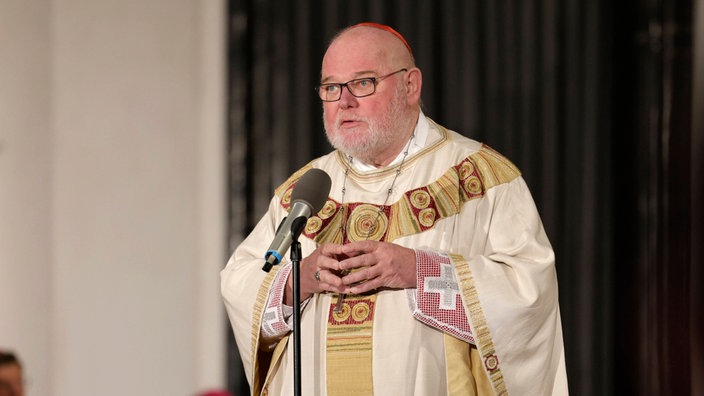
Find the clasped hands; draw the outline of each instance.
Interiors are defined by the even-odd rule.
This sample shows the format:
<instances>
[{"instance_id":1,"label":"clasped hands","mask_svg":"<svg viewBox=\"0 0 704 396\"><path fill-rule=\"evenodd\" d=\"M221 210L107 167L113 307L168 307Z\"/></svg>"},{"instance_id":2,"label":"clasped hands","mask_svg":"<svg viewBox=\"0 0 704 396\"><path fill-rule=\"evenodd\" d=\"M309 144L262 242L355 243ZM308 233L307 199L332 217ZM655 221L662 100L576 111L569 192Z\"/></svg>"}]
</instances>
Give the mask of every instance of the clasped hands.
<instances>
[{"instance_id":1,"label":"clasped hands","mask_svg":"<svg viewBox=\"0 0 704 396\"><path fill-rule=\"evenodd\" d=\"M316 293L331 292L346 294L362 294L379 288L400 289L416 287L416 260L415 251L392 243L367 240L345 244L323 244L300 262L300 286L301 302ZM292 276L289 276L285 293L285 304L292 305Z\"/></svg>"}]
</instances>

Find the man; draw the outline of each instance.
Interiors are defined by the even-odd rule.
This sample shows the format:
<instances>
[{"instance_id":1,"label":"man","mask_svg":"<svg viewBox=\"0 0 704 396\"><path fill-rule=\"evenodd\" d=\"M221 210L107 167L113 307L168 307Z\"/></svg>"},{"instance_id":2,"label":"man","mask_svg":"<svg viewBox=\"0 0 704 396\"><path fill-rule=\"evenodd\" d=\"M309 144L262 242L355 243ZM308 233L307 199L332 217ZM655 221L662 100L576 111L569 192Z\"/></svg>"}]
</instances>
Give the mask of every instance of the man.
<instances>
[{"instance_id":1,"label":"man","mask_svg":"<svg viewBox=\"0 0 704 396\"><path fill-rule=\"evenodd\" d=\"M22 367L20 362L14 353L0 351L0 396L24 396L24 382L22 374Z\"/></svg>"},{"instance_id":2,"label":"man","mask_svg":"<svg viewBox=\"0 0 704 396\"><path fill-rule=\"evenodd\" d=\"M233 255L222 273L222 292L253 394L292 395L294 384L292 340L288 340L291 330L292 280L290 263L285 262L268 273L262 271L263 255L290 206L290 192L301 175L310 168L320 168L330 175L333 183L325 207L310 218L299 240L305 257L300 262L302 391L303 395L564 395L567 391L554 256L527 186L514 165L491 149L434 123L420 109L422 73L415 65L410 46L400 34L388 26L366 23L345 29L334 38L323 57L319 95L322 101L326 134L336 151L309 163L278 188L267 213Z\"/></svg>"}]
</instances>

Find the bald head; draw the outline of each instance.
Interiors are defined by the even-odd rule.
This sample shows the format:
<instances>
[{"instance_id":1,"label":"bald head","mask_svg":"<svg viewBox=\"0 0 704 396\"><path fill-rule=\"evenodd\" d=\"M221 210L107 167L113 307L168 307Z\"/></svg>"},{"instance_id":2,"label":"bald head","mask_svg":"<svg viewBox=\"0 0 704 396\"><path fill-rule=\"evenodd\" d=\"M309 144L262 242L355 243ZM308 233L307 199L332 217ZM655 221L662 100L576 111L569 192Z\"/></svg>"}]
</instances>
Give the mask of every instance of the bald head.
<instances>
[{"instance_id":1,"label":"bald head","mask_svg":"<svg viewBox=\"0 0 704 396\"><path fill-rule=\"evenodd\" d=\"M343 30L334 37L323 59L323 70L331 58L343 57L349 59L360 57L376 62L375 69L404 67L409 69L416 66L409 46L400 34L384 29L381 24L377 26L361 24L349 27Z\"/></svg>"},{"instance_id":2,"label":"bald head","mask_svg":"<svg viewBox=\"0 0 704 396\"><path fill-rule=\"evenodd\" d=\"M413 52L410 46L405 38L397 31L390 26L377 23L373 22L363 22L357 24L351 27L359 27L364 26L377 28L391 33L396 36L400 40L401 40L412 57Z\"/></svg>"}]
</instances>

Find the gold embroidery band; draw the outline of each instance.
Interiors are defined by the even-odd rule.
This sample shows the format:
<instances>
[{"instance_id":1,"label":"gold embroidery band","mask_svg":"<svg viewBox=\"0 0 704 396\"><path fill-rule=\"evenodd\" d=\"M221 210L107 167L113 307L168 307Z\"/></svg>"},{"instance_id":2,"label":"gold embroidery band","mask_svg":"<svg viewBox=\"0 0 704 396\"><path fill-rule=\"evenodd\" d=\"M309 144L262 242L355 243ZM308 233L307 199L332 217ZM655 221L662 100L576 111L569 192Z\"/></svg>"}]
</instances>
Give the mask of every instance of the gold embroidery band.
<instances>
[{"instance_id":1,"label":"gold embroidery band","mask_svg":"<svg viewBox=\"0 0 704 396\"><path fill-rule=\"evenodd\" d=\"M479 151L466 157L450 168L439 178L430 184L407 191L399 200L387 206L358 202L351 202L343 204L329 197L322 210L309 218L303 234L319 243L342 243L366 239L392 241L404 236L421 233L433 227L438 221L455 215L460 212L462 205L469 201L483 197L486 191L497 185L511 181L520 176L519 170L507 159L487 146L483 146ZM283 207L288 210L290 206L290 197L295 183L304 171L310 169L310 164L297 172L276 190ZM371 224L375 225L373 235L366 237ZM341 231L344 223L350 235L344 236ZM379 208L384 208L379 217Z\"/></svg>"},{"instance_id":2,"label":"gold embroidery band","mask_svg":"<svg viewBox=\"0 0 704 396\"><path fill-rule=\"evenodd\" d=\"M493 387L496 395L501 396L508 395L500 365L501 362L496 353L493 341L474 282L473 276L468 263L463 256L452 254L450 256L455 267L458 278L461 284L462 297L465 308L469 315L472 326L472 332L474 335L484 368Z\"/></svg>"},{"instance_id":3,"label":"gold embroidery band","mask_svg":"<svg viewBox=\"0 0 704 396\"><path fill-rule=\"evenodd\" d=\"M327 333L326 356L327 394L331 396L346 395L373 395L372 368L372 341L373 321L376 299L376 295L348 295L343 301L340 312L336 314L333 310L337 301L337 297L332 300L329 311Z\"/></svg>"},{"instance_id":4,"label":"gold embroidery band","mask_svg":"<svg viewBox=\"0 0 704 396\"><path fill-rule=\"evenodd\" d=\"M252 372L254 376L252 380L253 384L253 394L258 394L264 385L269 374L270 368L268 360L269 356L264 356L259 347L261 325L264 311L269 294L269 290L277 272L281 268L278 266L267 274L259 287L255 304L253 309L253 313L251 333L251 350ZM280 343L285 345L284 340Z\"/></svg>"}]
</instances>

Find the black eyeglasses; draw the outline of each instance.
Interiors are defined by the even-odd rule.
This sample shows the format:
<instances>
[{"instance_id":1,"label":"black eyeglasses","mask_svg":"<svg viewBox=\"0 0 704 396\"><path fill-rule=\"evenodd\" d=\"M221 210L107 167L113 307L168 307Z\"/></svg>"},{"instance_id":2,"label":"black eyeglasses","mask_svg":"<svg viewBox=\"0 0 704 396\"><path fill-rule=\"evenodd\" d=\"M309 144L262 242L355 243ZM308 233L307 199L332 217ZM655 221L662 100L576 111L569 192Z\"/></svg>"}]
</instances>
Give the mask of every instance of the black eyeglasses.
<instances>
[{"instance_id":1,"label":"black eyeglasses","mask_svg":"<svg viewBox=\"0 0 704 396\"><path fill-rule=\"evenodd\" d=\"M376 90L376 86L378 82L388 77L398 73L408 71L404 68L380 77L368 77L350 80L344 83L327 83L319 85L315 88L321 100L327 102L332 102L340 100L343 87L347 87L348 91L355 97L365 97L374 94Z\"/></svg>"}]
</instances>

